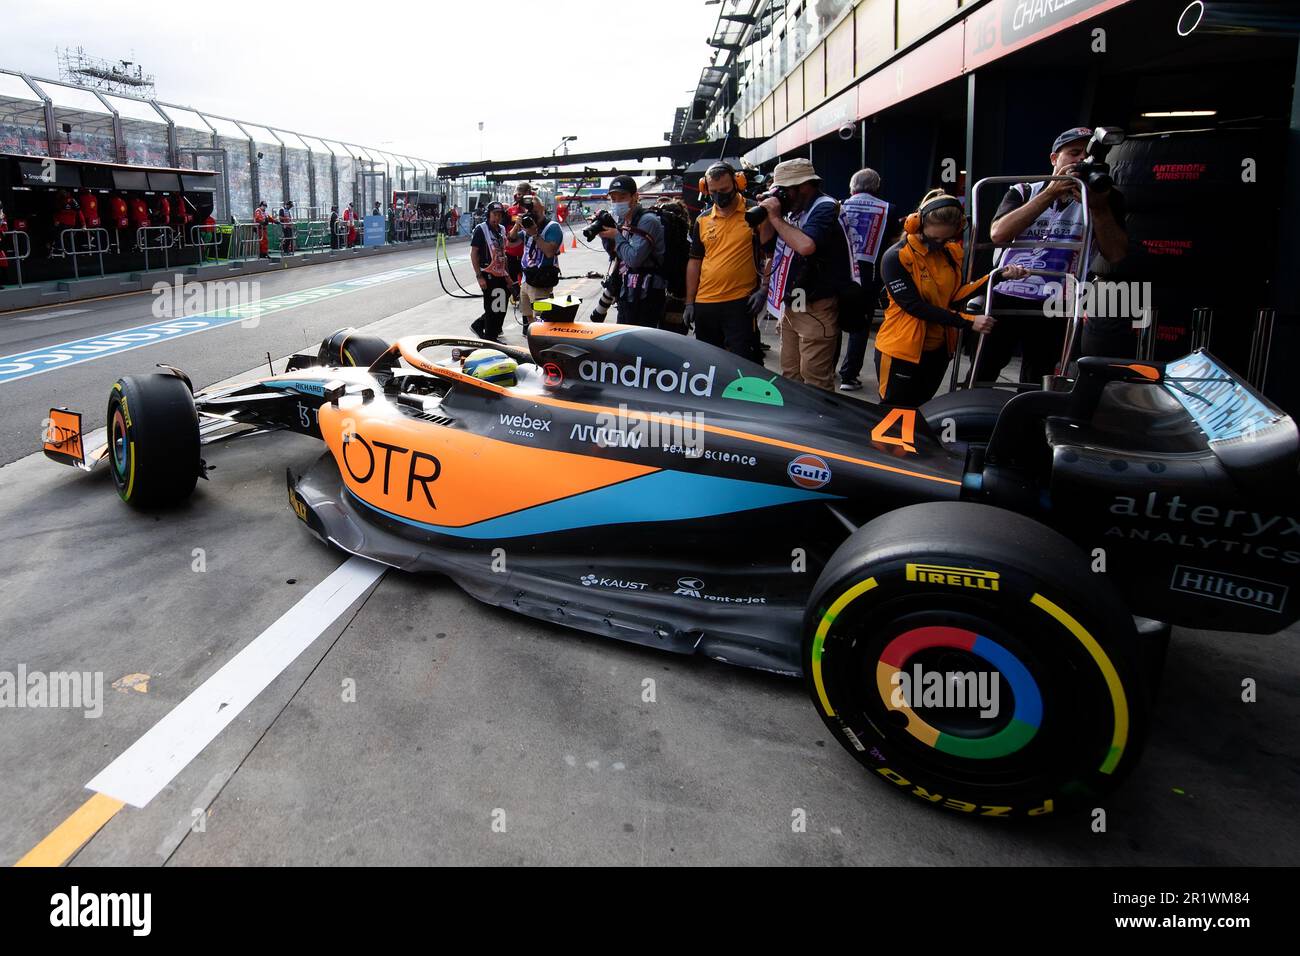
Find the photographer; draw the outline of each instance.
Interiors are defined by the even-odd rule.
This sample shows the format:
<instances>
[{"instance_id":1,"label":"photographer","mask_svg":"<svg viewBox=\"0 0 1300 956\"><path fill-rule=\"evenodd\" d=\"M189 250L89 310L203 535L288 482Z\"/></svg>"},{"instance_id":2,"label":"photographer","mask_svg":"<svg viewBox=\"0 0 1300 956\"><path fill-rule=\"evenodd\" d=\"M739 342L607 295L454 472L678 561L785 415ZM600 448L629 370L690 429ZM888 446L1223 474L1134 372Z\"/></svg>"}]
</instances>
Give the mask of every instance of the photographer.
<instances>
[{"instance_id":1,"label":"photographer","mask_svg":"<svg viewBox=\"0 0 1300 956\"><path fill-rule=\"evenodd\" d=\"M524 236L520 233L513 233L514 239L507 239L505 249L507 268L511 286L510 292L511 298L518 299L521 274L521 259L524 249ZM534 190L530 183L524 182L517 187L514 196L514 202L508 209L502 223L506 230L510 231L525 208L522 204L522 199L533 194Z\"/></svg>"},{"instance_id":2,"label":"photographer","mask_svg":"<svg viewBox=\"0 0 1300 956\"><path fill-rule=\"evenodd\" d=\"M767 291L761 286L762 264L761 246L772 239L775 231L765 217L756 229L746 221L747 206L738 186L736 172L727 162L717 162L706 171L705 180L711 202L709 209L697 218L690 232L690 248L686 276L686 306L682 316L688 326L694 321L697 339L761 363L761 353L755 355L756 316L762 311Z\"/></svg>"},{"instance_id":3,"label":"photographer","mask_svg":"<svg viewBox=\"0 0 1300 956\"><path fill-rule=\"evenodd\" d=\"M840 292L854 279L847 236L839 215L839 203L822 191L820 178L808 159L791 159L777 165L773 176L774 190L759 204L768 211L768 220L778 237L773 261L779 301L768 306L781 308L781 363L783 376L829 391L833 389L834 364L840 332L838 318Z\"/></svg>"},{"instance_id":4,"label":"photographer","mask_svg":"<svg viewBox=\"0 0 1300 956\"><path fill-rule=\"evenodd\" d=\"M523 315L530 322L534 319L533 302L550 297L559 279L560 273L556 259L563 242L563 232L561 226L547 217L545 208L539 196L521 197L522 212L507 234L507 242L522 232L525 237L524 251L521 260L523 279L520 292L520 304Z\"/></svg>"},{"instance_id":5,"label":"photographer","mask_svg":"<svg viewBox=\"0 0 1300 956\"><path fill-rule=\"evenodd\" d=\"M1041 309L1042 315L1002 317L986 341L976 373L976 381L994 381L1007 364L1018 341L1022 350L1020 382L1040 383L1045 376L1053 374L1063 349L1067 320L1046 316L1046 302L1063 283L1063 278L1032 275L1020 280L1003 281L993 287L992 313L997 316L999 309ZM1083 237L1083 210L1079 187L1073 182L1056 182L1012 185L995 214L990 233L991 242L1000 245L1019 240L1081 241ZM1112 264L1124 259L1128 252L1124 198L1118 190L1089 188L1088 195L1093 231L1091 257L1099 255ZM1066 249L1019 248L1002 250L995 259L996 266L1020 265L1026 268L1073 272L1077 269L1079 252ZM1053 175L1074 175L1086 158L1092 129L1077 126L1057 136L1050 157Z\"/></svg>"},{"instance_id":6,"label":"photographer","mask_svg":"<svg viewBox=\"0 0 1300 956\"><path fill-rule=\"evenodd\" d=\"M506 209L500 202L492 202L487 207L485 220L476 227L471 239L470 260L479 286L483 293L484 313L470 325L472 330L478 338L499 342L508 306L509 284L505 251L505 232L500 223Z\"/></svg>"},{"instance_id":7,"label":"photographer","mask_svg":"<svg viewBox=\"0 0 1300 956\"><path fill-rule=\"evenodd\" d=\"M606 225L598 234L611 258L617 260L616 272L619 277L617 305L619 323L654 328L660 327L666 304L666 282L659 270L665 260L666 250L663 225L656 214L639 206L637 186L631 176L622 175L614 178L608 188L612 224Z\"/></svg>"}]
</instances>

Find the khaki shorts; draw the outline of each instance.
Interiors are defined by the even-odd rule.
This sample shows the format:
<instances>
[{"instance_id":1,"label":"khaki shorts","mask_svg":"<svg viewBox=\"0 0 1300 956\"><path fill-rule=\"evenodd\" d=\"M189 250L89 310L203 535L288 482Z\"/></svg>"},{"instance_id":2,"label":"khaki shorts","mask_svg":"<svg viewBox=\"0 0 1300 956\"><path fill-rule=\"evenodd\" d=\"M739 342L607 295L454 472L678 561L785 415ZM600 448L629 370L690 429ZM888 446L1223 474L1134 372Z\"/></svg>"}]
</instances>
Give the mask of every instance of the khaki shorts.
<instances>
[{"instance_id":1,"label":"khaki shorts","mask_svg":"<svg viewBox=\"0 0 1300 956\"><path fill-rule=\"evenodd\" d=\"M544 289L535 287L524 281L520 284L520 304L521 312L530 323L534 318L533 302L549 298L553 295L554 287Z\"/></svg>"}]
</instances>

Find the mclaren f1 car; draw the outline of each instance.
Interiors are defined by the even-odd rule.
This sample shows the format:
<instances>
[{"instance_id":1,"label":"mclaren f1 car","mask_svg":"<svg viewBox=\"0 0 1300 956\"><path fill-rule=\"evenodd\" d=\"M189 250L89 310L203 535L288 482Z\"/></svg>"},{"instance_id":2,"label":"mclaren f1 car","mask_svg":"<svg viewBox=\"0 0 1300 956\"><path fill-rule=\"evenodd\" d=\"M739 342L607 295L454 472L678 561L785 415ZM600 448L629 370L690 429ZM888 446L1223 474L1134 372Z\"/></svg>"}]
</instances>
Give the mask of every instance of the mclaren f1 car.
<instances>
[{"instance_id":1,"label":"mclaren f1 car","mask_svg":"<svg viewBox=\"0 0 1300 956\"><path fill-rule=\"evenodd\" d=\"M1300 515L1294 503L1300 443L1293 420L1204 351L1165 365L1085 357L1070 390L1018 394L964 389L917 409L870 405L777 377L759 365L673 332L605 324L539 321L529 328L526 349L495 345L515 368L497 381L468 373L462 353L490 343L420 335L390 343L345 329L265 378L196 392L180 370L123 378L111 387L103 441L91 443L76 412L54 408L45 453L82 469L107 466L124 501L151 509L190 497L217 443L279 429L320 438L327 449L305 474L286 474L288 503L309 532L335 548L407 571L439 571L480 601L594 634L803 678L820 715L837 740L882 783L931 805L974 816L1032 819L1095 803L1138 759L1167 626L1273 634L1300 617Z\"/></svg>"}]
</instances>

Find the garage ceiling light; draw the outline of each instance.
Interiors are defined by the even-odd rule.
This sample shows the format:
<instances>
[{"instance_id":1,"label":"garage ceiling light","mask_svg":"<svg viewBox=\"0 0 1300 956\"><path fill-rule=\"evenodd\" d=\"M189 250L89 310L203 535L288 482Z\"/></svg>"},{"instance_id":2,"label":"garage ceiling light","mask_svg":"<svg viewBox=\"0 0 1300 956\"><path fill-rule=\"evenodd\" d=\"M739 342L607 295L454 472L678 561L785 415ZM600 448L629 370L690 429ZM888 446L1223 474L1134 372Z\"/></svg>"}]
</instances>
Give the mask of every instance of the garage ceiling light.
<instances>
[{"instance_id":1,"label":"garage ceiling light","mask_svg":"<svg viewBox=\"0 0 1300 956\"><path fill-rule=\"evenodd\" d=\"M1140 115L1145 118L1171 118L1217 116L1217 110L1184 110L1182 111L1145 112Z\"/></svg>"}]
</instances>

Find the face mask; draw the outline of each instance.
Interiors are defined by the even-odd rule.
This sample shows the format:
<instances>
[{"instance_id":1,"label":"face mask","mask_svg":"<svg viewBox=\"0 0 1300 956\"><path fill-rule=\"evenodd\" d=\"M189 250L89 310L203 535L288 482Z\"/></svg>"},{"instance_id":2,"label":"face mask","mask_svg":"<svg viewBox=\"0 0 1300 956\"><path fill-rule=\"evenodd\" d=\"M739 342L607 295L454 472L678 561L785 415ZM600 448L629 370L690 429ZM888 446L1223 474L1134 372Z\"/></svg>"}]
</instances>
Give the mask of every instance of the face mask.
<instances>
[{"instance_id":1,"label":"face mask","mask_svg":"<svg viewBox=\"0 0 1300 956\"><path fill-rule=\"evenodd\" d=\"M720 208L725 209L731 206L736 195L734 191L727 191L725 192L711 192L712 199L715 205Z\"/></svg>"},{"instance_id":2,"label":"face mask","mask_svg":"<svg viewBox=\"0 0 1300 956\"><path fill-rule=\"evenodd\" d=\"M630 202L613 202L610 206L610 212L615 220L621 220L626 216L630 209Z\"/></svg>"}]
</instances>

